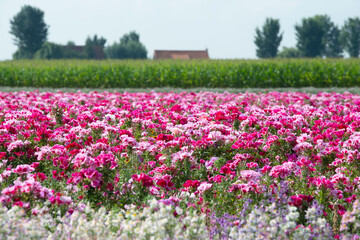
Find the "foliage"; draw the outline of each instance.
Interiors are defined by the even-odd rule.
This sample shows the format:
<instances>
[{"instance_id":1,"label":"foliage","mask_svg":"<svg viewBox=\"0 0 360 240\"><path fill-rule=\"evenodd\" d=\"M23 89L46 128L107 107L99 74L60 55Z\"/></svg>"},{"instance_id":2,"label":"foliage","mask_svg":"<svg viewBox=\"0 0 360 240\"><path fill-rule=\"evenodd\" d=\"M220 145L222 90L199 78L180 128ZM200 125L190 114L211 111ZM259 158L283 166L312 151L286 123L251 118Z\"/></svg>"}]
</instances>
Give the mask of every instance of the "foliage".
<instances>
[{"instance_id":1,"label":"foliage","mask_svg":"<svg viewBox=\"0 0 360 240\"><path fill-rule=\"evenodd\" d=\"M342 43L345 49L351 57L356 58L358 58L360 54L360 20L359 16L354 18L349 18L345 23L341 30L341 33Z\"/></svg>"},{"instance_id":2,"label":"foliage","mask_svg":"<svg viewBox=\"0 0 360 240\"><path fill-rule=\"evenodd\" d=\"M87 56L88 59L92 59L96 57L93 46L102 46L100 47L104 48L106 41L106 39L102 37L98 38L95 34L93 38L88 37L86 40L85 45L85 52Z\"/></svg>"},{"instance_id":3,"label":"foliage","mask_svg":"<svg viewBox=\"0 0 360 240\"><path fill-rule=\"evenodd\" d=\"M297 47L301 52L302 56L307 57L320 57L324 47L323 46L323 42L322 40L325 34L323 29L322 28L317 22L316 20L312 18L307 18L309 19L303 19L301 25L295 25L296 34L297 40Z\"/></svg>"},{"instance_id":4,"label":"foliage","mask_svg":"<svg viewBox=\"0 0 360 240\"><path fill-rule=\"evenodd\" d=\"M80 52L73 49L76 45L68 44L67 45L63 47L62 52L62 59L87 59L88 57L88 53L85 51L80 51Z\"/></svg>"},{"instance_id":5,"label":"foliage","mask_svg":"<svg viewBox=\"0 0 360 240\"><path fill-rule=\"evenodd\" d=\"M297 48L291 47L283 47L283 49L279 52L277 56L280 58L299 58L301 57L301 53L300 52Z\"/></svg>"},{"instance_id":6,"label":"foliage","mask_svg":"<svg viewBox=\"0 0 360 240\"><path fill-rule=\"evenodd\" d=\"M317 59L307 60L301 59L285 60L278 59L274 60L234 60L170 61L121 61L117 60L107 61L85 61L81 60L65 61L6 61L0 63L0 86L25 87L47 87L58 88L62 87L83 88L143 88L166 87L189 88L201 87L210 88L257 88L302 87L353 87L360 86L360 65L358 59L346 59L332 60Z\"/></svg>"},{"instance_id":7,"label":"foliage","mask_svg":"<svg viewBox=\"0 0 360 240\"><path fill-rule=\"evenodd\" d=\"M75 46L76 45L75 42L70 40L70 41L67 42L66 46Z\"/></svg>"},{"instance_id":8,"label":"foliage","mask_svg":"<svg viewBox=\"0 0 360 240\"><path fill-rule=\"evenodd\" d=\"M49 42L45 42L42 46L34 55L34 59L59 59L63 58L63 50L62 46L54 43Z\"/></svg>"},{"instance_id":9,"label":"foliage","mask_svg":"<svg viewBox=\"0 0 360 240\"><path fill-rule=\"evenodd\" d=\"M329 16L325 15L315 15L317 16L302 19L301 24L296 24L295 26L297 42L297 47L300 51L303 57L320 57L324 56L331 57L340 57L342 50L339 43L339 30L334 24L331 20Z\"/></svg>"},{"instance_id":10,"label":"foliage","mask_svg":"<svg viewBox=\"0 0 360 240\"><path fill-rule=\"evenodd\" d=\"M24 58L28 58L27 53L34 54L38 50L39 50L47 38L48 31L48 27L44 21L44 13L40 9L27 5L22 7L20 12L16 14L10 22L11 26L11 30L10 32L14 37L14 41L19 49L14 56L17 59ZM25 52L27 54L21 54Z\"/></svg>"},{"instance_id":11,"label":"foliage","mask_svg":"<svg viewBox=\"0 0 360 240\"><path fill-rule=\"evenodd\" d=\"M342 55L343 49L341 44L340 31L338 27L332 24L325 38L325 41L326 43L324 55L327 57L334 58L338 58L343 57Z\"/></svg>"},{"instance_id":12,"label":"foliage","mask_svg":"<svg viewBox=\"0 0 360 240\"><path fill-rule=\"evenodd\" d=\"M13 55L13 59L19 60L20 59L33 59L34 53L31 52L27 50L19 48L20 49L17 49L15 53Z\"/></svg>"},{"instance_id":13,"label":"foliage","mask_svg":"<svg viewBox=\"0 0 360 240\"><path fill-rule=\"evenodd\" d=\"M146 59L147 57L147 51L145 47L140 41L140 35L133 31L128 34L126 34L121 38L119 43L116 43L116 42L112 45L105 48L105 52L108 58L115 59Z\"/></svg>"},{"instance_id":14,"label":"foliage","mask_svg":"<svg viewBox=\"0 0 360 240\"><path fill-rule=\"evenodd\" d=\"M273 58L277 56L277 54L278 48L281 42L283 34L279 34L280 29L280 25L278 19L267 18L261 30L257 27L256 30L255 43L257 47L256 54L259 58Z\"/></svg>"},{"instance_id":15,"label":"foliage","mask_svg":"<svg viewBox=\"0 0 360 240\"><path fill-rule=\"evenodd\" d=\"M86 45L99 45L103 47L104 47L107 40L105 38L101 37L98 37L96 34L92 37L94 38L88 37L86 40Z\"/></svg>"}]
</instances>

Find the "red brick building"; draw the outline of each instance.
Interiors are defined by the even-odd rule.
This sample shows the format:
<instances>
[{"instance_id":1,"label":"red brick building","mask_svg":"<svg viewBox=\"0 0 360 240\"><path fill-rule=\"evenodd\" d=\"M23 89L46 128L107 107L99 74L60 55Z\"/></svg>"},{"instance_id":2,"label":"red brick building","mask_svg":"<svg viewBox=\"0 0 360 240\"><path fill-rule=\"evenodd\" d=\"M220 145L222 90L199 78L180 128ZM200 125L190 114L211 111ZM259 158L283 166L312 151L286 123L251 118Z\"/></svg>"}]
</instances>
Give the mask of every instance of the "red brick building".
<instances>
[{"instance_id":1,"label":"red brick building","mask_svg":"<svg viewBox=\"0 0 360 240\"><path fill-rule=\"evenodd\" d=\"M156 50L155 49L153 58L154 60L159 59L182 59L186 60L195 59L209 59L209 56L207 48L206 50L199 50L191 51L171 50Z\"/></svg>"}]
</instances>

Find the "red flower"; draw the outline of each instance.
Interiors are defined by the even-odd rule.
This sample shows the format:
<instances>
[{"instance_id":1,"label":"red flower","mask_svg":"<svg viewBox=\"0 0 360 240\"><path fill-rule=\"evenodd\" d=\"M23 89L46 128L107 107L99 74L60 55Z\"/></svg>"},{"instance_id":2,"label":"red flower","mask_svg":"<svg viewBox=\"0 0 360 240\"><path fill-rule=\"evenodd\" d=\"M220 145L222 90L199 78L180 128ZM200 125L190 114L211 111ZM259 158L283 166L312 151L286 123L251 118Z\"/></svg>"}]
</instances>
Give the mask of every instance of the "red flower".
<instances>
[{"instance_id":1,"label":"red flower","mask_svg":"<svg viewBox=\"0 0 360 240\"><path fill-rule=\"evenodd\" d=\"M144 187L149 187L154 185L153 183L153 179L149 176L143 173L142 173L139 175L136 174L132 175L132 179L138 182L141 182Z\"/></svg>"},{"instance_id":2,"label":"red flower","mask_svg":"<svg viewBox=\"0 0 360 240\"><path fill-rule=\"evenodd\" d=\"M173 135L165 134L159 134L156 139L156 141L162 140L163 141L170 141L174 139L174 136Z\"/></svg>"},{"instance_id":3,"label":"red flower","mask_svg":"<svg viewBox=\"0 0 360 240\"><path fill-rule=\"evenodd\" d=\"M231 170L228 166L227 164L225 165L221 168L220 173L227 174L234 174L233 170L232 172Z\"/></svg>"}]
</instances>

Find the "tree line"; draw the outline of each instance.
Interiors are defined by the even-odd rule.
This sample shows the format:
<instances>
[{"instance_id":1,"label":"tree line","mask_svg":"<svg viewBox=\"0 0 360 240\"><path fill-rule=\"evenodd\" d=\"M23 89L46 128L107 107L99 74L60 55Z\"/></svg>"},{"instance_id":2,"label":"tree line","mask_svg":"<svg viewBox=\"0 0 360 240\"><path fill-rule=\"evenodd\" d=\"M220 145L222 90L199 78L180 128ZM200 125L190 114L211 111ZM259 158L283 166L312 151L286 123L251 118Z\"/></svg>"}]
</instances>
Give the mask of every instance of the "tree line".
<instances>
[{"instance_id":1,"label":"tree line","mask_svg":"<svg viewBox=\"0 0 360 240\"><path fill-rule=\"evenodd\" d=\"M281 51L277 51L282 40L283 35L280 31L280 26L279 19L267 18L261 29L257 27L255 30L255 38L254 42L257 48L256 53L257 57L262 58L272 58L276 57L289 58L300 58L298 57L309 58L323 57L330 58L342 58L345 50L351 58L358 58L360 54L360 17L349 18L346 20L341 28L335 25L327 15L316 15L312 17L302 19L301 23L295 25L296 41L297 39L296 47L284 47Z\"/></svg>"},{"instance_id":2,"label":"tree line","mask_svg":"<svg viewBox=\"0 0 360 240\"><path fill-rule=\"evenodd\" d=\"M99 37L96 35L87 37L84 47L78 48L76 47L74 42L70 41L65 46L47 41L48 30L49 26L44 22L44 12L37 8L25 4L21 9L10 21L11 28L10 32L14 37L14 42L18 49L13 55L13 59L71 59L92 59L96 58L96 49L100 47L107 58L120 59L143 59L147 58L147 51L144 45L140 41L140 35L134 31L123 35L118 42L116 42L109 46L105 47L107 40L103 37Z\"/></svg>"},{"instance_id":3,"label":"tree line","mask_svg":"<svg viewBox=\"0 0 360 240\"><path fill-rule=\"evenodd\" d=\"M343 57L344 50L350 57L357 58L360 54L360 18L356 17L347 19L341 28L335 25L327 15L316 15L313 17L303 18L301 23L295 25L296 37L297 42L296 47L285 47L280 51L278 50L284 34L280 32L280 24L278 19L267 18L261 29L258 26L255 30L255 35L256 55L260 58L272 58L276 57L289 58L312 58L317 57L338 58ZM139 34L133 31L122 36L119 41L107 46L104 45L108 41L103 37L99 37L95 35L86 39L85 43L80 52L73 42L69 41L65 46L47 41L48 30L49 26L44 22L44 12L37 8L25 4L21 9L10 21L11 28L10 32L14 37L14 42L18 49L13 55L13 59L53 59L70 58L91 59L96 58L96 49L101 48L107 58L118 59L142 59L147 58L147 51L144 45L140 42L140 38Z\"/></svg>"}]
</instances>

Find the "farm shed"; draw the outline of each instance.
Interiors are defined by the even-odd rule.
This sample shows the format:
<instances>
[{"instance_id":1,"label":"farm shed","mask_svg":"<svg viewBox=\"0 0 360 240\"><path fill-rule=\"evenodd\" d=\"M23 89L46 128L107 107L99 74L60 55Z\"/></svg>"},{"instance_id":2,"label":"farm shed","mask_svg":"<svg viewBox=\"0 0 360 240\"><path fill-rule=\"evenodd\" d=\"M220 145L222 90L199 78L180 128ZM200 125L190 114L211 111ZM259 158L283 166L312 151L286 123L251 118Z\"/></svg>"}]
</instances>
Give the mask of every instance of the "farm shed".
<instances>
[{"instance_id":1,"label":"farm shed","mask_svg":"<svg viewBox=\"0 0 360 240\"><path fill-rule=\"evenodd\" d=\"M190 50L185 51L179 50L155 50L154 53L154 59L181 59L185 60L196 59L209 59L209 56L207 48L206 50L194 50L188 51Z\"/></svg>"}]
</instances>

